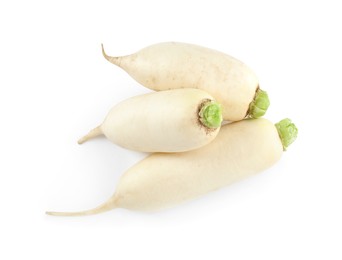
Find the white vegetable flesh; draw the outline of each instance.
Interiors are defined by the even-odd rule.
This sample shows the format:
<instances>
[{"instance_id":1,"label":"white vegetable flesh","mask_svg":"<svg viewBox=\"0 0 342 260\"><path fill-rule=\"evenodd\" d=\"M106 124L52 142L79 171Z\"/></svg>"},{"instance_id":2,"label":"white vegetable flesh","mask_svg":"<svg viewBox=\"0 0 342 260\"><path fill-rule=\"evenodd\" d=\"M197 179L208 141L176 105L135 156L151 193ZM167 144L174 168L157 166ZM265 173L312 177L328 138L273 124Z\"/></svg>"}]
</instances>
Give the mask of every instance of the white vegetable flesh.
<instances>
[{"instance_id":1,"label":"white vegetable flesh","mask_svg":"<svg viewBox=\"0 0 342 260\"><path fill-rule=\"evenodd\" d=\"M259 86L258 80L254 72L246 65L233 57L218 51L196 45L176 42L167 42L153 45L147 47L134 54L120 57L113 57L109 56L103 51L104 56L107 60L123 69L137 81L144 86L154 90L163 90L181 88L198 88L206 91L212 95L222 106L224 120L235 121L245 118L249 112L249 106L255 96Z\"/></svg>"},{"instance_id":2,"label":"white vegetable flesh","mask_svg":"<svg viewBox=\"0 0 342 260\"><path fill-rule=\"evenodd\" d=\"M283 152L283 145L275 125L265 119L250 119L229 124L222 127L220 132L214 141L200 149L188 152L170 154L156 153L147 157L126 171L119 181L115 194L107 202L97 208L81 212L48 212L48 214L73 216L94 214L116 208L123 208L140 211L160 210L200 196L228 185L269 168L279 160Z\"/></svg>"},{"instance_id":3,"label":"white vegetable flesh","mask_svg":"<svg viewBox=\"0 0 342 260\"><path fill-rule=\"evenodd\" d=\"M137 151L148 152L179 152L192 150L203 146L209 143L215 138L219 131L222 120L221 109L217 103L213 103L213 97L204 91L197 89L186 88L188 89L179 89L150 93L133 97L121 102L112 108L101 125L93 130L87 135L79 140L80 144L98 135L104 134L109 140L118 145L125 148ZM216 108L219 110L214 111L213 116L205 114L203 118L200 112L203 105L209 103L210 108ZM207 127L203 122L205 121L217 123L214 127Z\"/></svg>"}]
</instances>

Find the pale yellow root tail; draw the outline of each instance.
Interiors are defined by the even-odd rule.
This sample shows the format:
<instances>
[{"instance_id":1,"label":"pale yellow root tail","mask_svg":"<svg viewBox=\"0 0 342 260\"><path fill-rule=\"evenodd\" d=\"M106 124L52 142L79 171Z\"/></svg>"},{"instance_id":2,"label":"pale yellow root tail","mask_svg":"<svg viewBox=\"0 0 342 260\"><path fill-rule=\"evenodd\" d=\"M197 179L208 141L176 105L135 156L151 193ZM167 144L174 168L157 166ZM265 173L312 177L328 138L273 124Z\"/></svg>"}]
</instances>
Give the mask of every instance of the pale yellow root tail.
<instances>
[{"instance_id":1,"label":"pale yellow root tail","mask_svg":"<svg viewBox=\"0 0 342 260\"><path fill-rule=\"evenodd\" d=\"M101 125L91 130L89 133L78 140L78 144L82 144L87 141L93 138L103 134L102 130L101 129Z\"/></svg>"},{"instance_id":2,"label":"pale yellow root tail","mask_svg":"<svg viewBox=\"0 0 342 260\"><path fill-rule=\"evenodd\" d=\"M105 59L114 64L120 67L120 57L114 57L107 55L104 49L104 47L102 43L101 45L102 49L102 53Z\"/></svg>"},{"instance_id":3,"label":"pale yellow root tail","mask_svg":"<svg viewBox=\"0 0 342 260\"><path fill-rule=\"evenodd\" d=\"M95 208L83 211L75 212L61 212L47 211L46 213L47 215L56 216L84 216L97 214L105 212L116 208L115 200L114 202L111 198L110 200L99 206Z\"/></svg>"}]
</instances>

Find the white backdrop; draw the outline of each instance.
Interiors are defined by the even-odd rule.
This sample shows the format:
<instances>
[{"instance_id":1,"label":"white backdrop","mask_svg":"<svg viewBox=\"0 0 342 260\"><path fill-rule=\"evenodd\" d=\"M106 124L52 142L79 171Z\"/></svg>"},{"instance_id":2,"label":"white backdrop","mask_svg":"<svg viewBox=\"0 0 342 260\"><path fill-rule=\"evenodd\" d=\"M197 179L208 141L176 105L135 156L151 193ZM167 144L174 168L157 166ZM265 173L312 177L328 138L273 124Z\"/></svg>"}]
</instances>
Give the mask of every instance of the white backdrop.
<instances>
[{"instance_id":1,"label":"white backdrop","mask_svg":"<svg viewBox=\"0 0 342 260\"><path fill-rule=\"evenodd\" d=\"M150 1L33 1L1 1L0 6L0 113L1 117L0 140L1 161L0 166L0 219L1 259L136 259L342 259L342 214L341 210L342 190L340 99L342 58L341 11L337 1L246 1ZM248 64L258 75L261 87L269 92L271 104L266 117L275 122L289 116L299 128L299 137L274 167L254 177L180 206L156 213L140 213L119 209L95 216L71 218L46 217L45 210L81 210L96 206L111 196L121 174L146 155L119 148L103 138L78 146L76 140L101 121L113 105L127 97L149 92L120 69L104 60L101 54L100 43L104 43L108 53L114 55L130 54L150 44L163 41L180 41L198 44L226 52Z\"/></svg>"}]
</instances>

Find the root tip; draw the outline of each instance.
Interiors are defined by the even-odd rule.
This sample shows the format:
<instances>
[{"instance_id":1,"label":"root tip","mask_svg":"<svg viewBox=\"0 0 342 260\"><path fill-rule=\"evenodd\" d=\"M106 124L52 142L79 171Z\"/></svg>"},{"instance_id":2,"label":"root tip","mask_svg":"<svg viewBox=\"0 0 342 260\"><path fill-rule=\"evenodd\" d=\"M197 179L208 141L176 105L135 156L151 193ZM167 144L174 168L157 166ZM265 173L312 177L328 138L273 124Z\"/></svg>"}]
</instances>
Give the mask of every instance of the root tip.
<instances>
[{"instance_id":1,"label":"root tip","mask_svg":"<svg viewBox=\"0 0 342 260\"><path fill-rule=\"evenodd\" d=\"M60 216L62 215L58 212L48 211L45 212L46 215L55 216Z\"/></svg>"},{"instance_id":2,"label":"root tip","mask_svg":"<svg viewBox=\"0 0 342 260\"><path fill-rule=\"evenodd\" d=\"M80 139L76 142L80 145L84 143L85 142L84 138L82 138Z\"/></svg>"},{"instance_id":3,"label":"root tip","mask_svg":"<svg viewBox=\"0 0 342 260\"><path fill-rule=\"evenodd\" d=\"M109 58L105 51L103 43L101 43L101 47L103 56L108 60Z\"/></svg>"},{"instance_id":4,"label":"root tip","mask_svg":"<svg viewBox=\"0 0 342 260\"><path fill-rule=\"evenodd\" d=\"M80 138L77 142L78 144L82 144L90 139L91 139L103 134L101 128L101 126L99 126L93 129L86 135Z\"/></svg>"}]
</instances>

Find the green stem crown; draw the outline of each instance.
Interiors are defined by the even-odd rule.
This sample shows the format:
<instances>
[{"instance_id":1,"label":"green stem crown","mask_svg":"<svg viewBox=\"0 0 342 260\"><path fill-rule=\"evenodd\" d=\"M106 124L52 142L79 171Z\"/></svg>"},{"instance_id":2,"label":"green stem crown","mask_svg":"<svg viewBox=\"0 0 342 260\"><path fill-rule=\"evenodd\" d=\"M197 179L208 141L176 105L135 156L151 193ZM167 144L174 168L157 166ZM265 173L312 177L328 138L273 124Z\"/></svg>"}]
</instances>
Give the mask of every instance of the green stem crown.
<instances>
[{"instance_id":1,"label":"green stem crown","mask_svg":"<svg viewBox=\"0 0 342 260\"><path fill-rule=\"evenodd\" d=\"M283 146L285 152L288 147L288 146L296 140L298 134L298 130L294 123L288 118L286 118L275 124L275 128L276 127Z\"/></svg>"},{"instance_id":2,"label":"green stem crown","mask_svg":"<svg viewBox=\"0 0 342 260\"><path fill-rule=\"evenodd\" d=\"M222 116L222 112L221 105L215 101L208 101L203 104L199 112L199 119L201 123L205 126L209 128L217 128L222 125L221 124L223 119Z\"/></svg>"},{"instance_id":3,"label":"green stem crown","mask_svg":"<svg viewBox=\"0 0 342 260\"><path fill-rule=\"evenodd\" d=\"M259 88L258 88L255 95L254 99L250 104L248 114L251 118L258 118L263 116L266 112L270 104L270 103L267 92L262 90Z\"/></svg>"}]
</instances>

